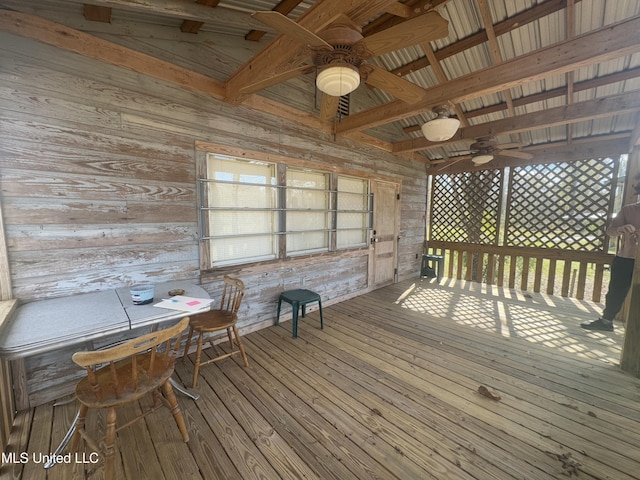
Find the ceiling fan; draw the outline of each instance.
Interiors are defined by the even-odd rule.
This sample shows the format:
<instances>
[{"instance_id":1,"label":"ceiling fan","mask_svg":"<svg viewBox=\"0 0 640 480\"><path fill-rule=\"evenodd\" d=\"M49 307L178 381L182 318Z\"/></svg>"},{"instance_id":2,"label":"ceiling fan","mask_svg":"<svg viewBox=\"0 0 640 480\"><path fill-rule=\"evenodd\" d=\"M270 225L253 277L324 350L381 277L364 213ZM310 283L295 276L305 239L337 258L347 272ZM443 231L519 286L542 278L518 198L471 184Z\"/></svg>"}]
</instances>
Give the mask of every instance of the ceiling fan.
<instances>
[{"instance_id":1,"label":"ceiling fan","mask_svg":"<svg viewBox=\"0 0 640 480\"><path fill-rule=\"evenodd\" d=\"M471 154L459 157L454 157L456 162L462 160L471 159L475 165L482 165L491 161L498 156L502 156L529 160L533 158L533 154L512 149L521 146L517 143L504 144L498 145L496 141L490 137L480 137L466 150L459 150L462 152L471 152Z\"/></svg>"},{"instance_id":2,"label":"ceiling fan","mask_svg":"<svg viewBox=\"0 0 640 480\"><path fill-rule=\"evenodd\" d=\"M354 90L363 82L373 87L379 88L399 99L408 103L420 102L424 94L424 89L384 69L365 61L373 57L404 48L448 36L448 22L436 12L430 11L366 37L362 35L360 27L344 14L338 15L322 29L315 33L276 11L261 11L251 14L253 18L283 34L298 41L307 47L305 62L310 62L313 67L306 63L245 87L242 91L249 93L311 71L317 71L316 86L324 93L321 105L321 118L326 120L334 118L338 107L339 97L347 94Z\"/></svg>"}]
</instances>

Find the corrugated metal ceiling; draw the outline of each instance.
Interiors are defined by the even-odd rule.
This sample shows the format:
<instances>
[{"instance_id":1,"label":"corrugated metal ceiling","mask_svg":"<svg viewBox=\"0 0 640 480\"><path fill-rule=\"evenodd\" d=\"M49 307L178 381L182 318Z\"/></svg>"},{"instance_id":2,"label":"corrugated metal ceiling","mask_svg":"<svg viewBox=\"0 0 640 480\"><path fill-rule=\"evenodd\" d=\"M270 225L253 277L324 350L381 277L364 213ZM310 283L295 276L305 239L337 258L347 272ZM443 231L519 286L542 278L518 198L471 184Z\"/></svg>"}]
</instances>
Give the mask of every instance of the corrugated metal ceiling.
<instances>
[{"instance_id":1,"label":"corrugated metal ceiling","mask_svg":"<svg viewBox=\"0 0 640 480\"><path fill-rule=\"evenodd\" d=\"M640 14L640 0L567 0L564 4L573 4L573 27L568 26L567 9L562 9L497 36L499 58L494 61L489 43L485 42L443 59L439 63L446 79L451 80L467 75L568 39L571 33L577 36ZM640 66L640 53L578 69L570 74L557 75L523 84L504 92L494 93L463 102L458 108L464 113L503 103L507 100L506 92L516 101L521 98L566 87L569 81L578 83ZM627 114L577 123L568 128L564 126L537 129L518 135L504 135L497 138L499 142L521 141L523 145L542 144L566 140L569 132L573 139L596 135L633 130L635 115ZM431 49L437 53L461 40L484 31L480 0L449 0L436 9L449 23L449 33L447 37L430 42ZM274 31L267 35L256 45L243 39L248 32L247 26L207 21L200 30L204 33L227 36L229 45L238 45L239 57L235 66L231 57L225 67L228 77L247 60L247 55L260 50L275 36ZM486 0L494 26L534 7L555 4L555 0ZM113 23L126 22L132 25L157 25L179 28L181 20L175 17L165 16L146 10L122 10L113 4ZM640 77L592 88L575 91L569 102L579 102L640 89ZM387 126L380 138L389 141L421 137L419 129L403 134L403 129L419 125L435 115L431 112L424 113L397 121ZM425 56L423 49L418 45L372 59L370 63L375 63L389 70L400 68ZM44 0L22 5L21 10L30 9L38 15L40 4L59 18L72 11L81 16L82 4L80 0ZM271 10L278 4L278 0L222 0L218 6L244 15L259 10ZM566 96L561 95L514 107L516 116L568 104ZM431 65L408 74L405 78L427 90L439 84L438 74ZM470 126L509 117L508 110L498 110L481 116L470 115L467 121ZM437 158L468 146L468 141L424 152L429 158ZM371 89L366 96L366 101L381 104L394 100L391 96L377 89ZM287 16L295 20L313 6L323 2L303 1ZM297 79L289 82L296 88L313 90L313 81ZM286 97L272 87L278 100L286 101ZM4 0L2 4L19 5L18 0ZM388 132L391 125L395 127L396 137ZM402 3L414 4L419 0L408 0ZM270 96L270 89L260 93Z\"/></svg>"}]
</instances>

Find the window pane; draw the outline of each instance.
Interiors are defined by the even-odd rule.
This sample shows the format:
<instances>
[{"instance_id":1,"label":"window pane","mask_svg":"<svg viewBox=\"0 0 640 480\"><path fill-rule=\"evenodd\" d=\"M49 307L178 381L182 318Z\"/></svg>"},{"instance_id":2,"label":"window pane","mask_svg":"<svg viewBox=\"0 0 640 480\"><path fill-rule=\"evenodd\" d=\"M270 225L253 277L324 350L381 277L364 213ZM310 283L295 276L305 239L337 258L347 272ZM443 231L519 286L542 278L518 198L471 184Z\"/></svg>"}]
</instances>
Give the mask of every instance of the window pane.
<instances>
[{"instance_id":1,"label":"window pane","mask_svg":"<svg viewBox=\"0 0 640 480\"><path fill-rule=\"evenodd\" d=\"M211 260L213 266L243 263L275 258L277 250L276 234L278 230L278 218L276 210L277 194L275 175L275 165L266 163L250 161L209 154L207 164L208 178L214 180L207 183L208 215L209 241Z\"/></svg>"},{"instance_id":2,"label":"window pane","mask_svg":"<svg viewBox=\"0 0 640 480\"><path fill-rule=\"evenodd\" d=\"M349 177L339 176L337 188L337 248L343 248L363 246L367 245L367 232L369 220L368 203L368 181L361 179Z\"/></svg>"},{"instance_id":3,"label":"window pane","mask_svg":"<svg viewBox=\"0 0 640 480\"><path fill-rule=\"evenodd\" d=\"M328 250L329 242L329 202L328 175L323 173L294 170L288 169L287 174L286 213L287 231L292 233L287 234L287 253L307 253L313 251Z\"/></svg>"}]
</instances>

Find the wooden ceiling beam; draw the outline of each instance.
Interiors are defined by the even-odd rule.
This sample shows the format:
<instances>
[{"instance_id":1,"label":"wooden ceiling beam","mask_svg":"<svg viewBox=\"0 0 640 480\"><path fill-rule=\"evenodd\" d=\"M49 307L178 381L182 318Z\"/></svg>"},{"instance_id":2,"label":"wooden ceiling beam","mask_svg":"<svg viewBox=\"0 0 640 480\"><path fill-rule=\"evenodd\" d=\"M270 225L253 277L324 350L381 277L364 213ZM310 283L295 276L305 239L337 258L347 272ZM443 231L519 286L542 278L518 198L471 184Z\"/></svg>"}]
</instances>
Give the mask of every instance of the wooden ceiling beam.
<instances>
[{"instance_id":1,"label":"wooden ceiling beam","mask_svg":"<svg viewBox=\"0 0 640 480\"><path fill-rule=\"evenodd\" d=\"M412 9L409 5L400 3L396 1L395 3L386 8L387 14L389 14L406 19L410 17L412 13Z\"/></svg>"},{"instance_id":2,"label":"wooden ceiling beam","mask_svg":"<svg viewBox=\"0 0 640 480\"><path fill-rule=\"evenodd\" d=\"M628 133L624 135L608 135L574 140L571 146L565 142L545 145L535 151L528 149L524 150L535 155L535 160L528 160L500 157L494 159L488 167L492 169L497 168L523 166L533 164L545 164L581 160L587 158L603 158L626 153L626 147L629 137ZM451 165L441 163L433 166L426 172L437 174L454 174L484 167L469 166L470 162L464 161L453 163L457 157L450 158Z\"/></svg>"},{"instance_id":3,"label":"wooden ceiling beam","mask_svg":"<svg viewBox=\"0 0 640 480\"><path fill-rule=\"evenodd\" d=\"M579 82L574 83L573 92L578 92L596 88L606 85L633 79L640 77L640 66L630 69ZM567 87L559 87L553 89L522 97L513 100L514 107L519 107L559 97L568 95L568 91ZM467 119L499 112L507 110L507 103L499 103L489 106L464 112L464 115ZM408 133L420 130L420 125L405 126L403 130Z\"/></svg>"},{"instance_id":4,"label":"wooden ceiling beam","mask_svg":"<svg viewBox=\"0 0 640 480\"><path fill-rule=\"evenodd\" d=\"M386 12L388 8L397 3L397 0L367 0L369 1L359 2L359 4L348 10L347 15L356 25L364 25L377 16ZM318 3L325 3L326 0L323 2Z\"/></svg>"},{"instance_id":5,"label":"wooden ceiling beam","mask_svg":"<svg viewBox=\"0 0 640 480\"><path fill-rule=\"evenodd\" d=\"M567 6L565 10L565 20L567 36L567 39L572 39L575 35L575 4L574 0L567 0ZM572 104L574 97L574 71L569 71L566 75L567 92L566 99L567 104ZM566 129L566 137L569 144L571 143L573 135L573 124L567 124Z\"/></svg>"},{"instance_id":6,"label":"wooden ceiling beam","mask_svg":"<svg viewBox=\"0 0 640 480\"><path fill-rule=\"evenodd\" d=\"M176 65L130 49L40 17L28 14L6 10L0 10L0 29L15 35L27 38L112 65L130 70L182 86L190 90L206 93L218 98L222 98L225 92L223 84L210 77L197 73Z\"/></svg>"},{"instance_id":7,"label":"wooden ceiling beam","mask_svg":"<svg viewBox=\"0 0 640 480\"><path fill-rule=\"evenodd\" d=\"M493 25L493 21L489 5L487 0L476 0L480 11L485 30L487 34L488 42L493 64L496 65L503 63L503 59L495 31ZM512 117L516 115L513 99L510 90L507 89L500 92L505 100L507 108L508 114ZM522 142L521 134L518 134L518 142Z\"/></svg>"},{"instance_id":8,"label":"wooden ceiling beam","mask_svg":"<svg viewBox=\"0 0 640 480\"><path fill-rule=\"evenodd\" d=\"M151 1L145 0L89 0L64 0L69 4L88 4L112 8L118 10L129 11L172 18L216 24L229 25L249 30L253 28L258 28L262 25L245 12L239 11L224 7L217 7L213 9L207 6L188 0L155 0Z\"/></svg>"},{"instance_id":9,"label":"wooden ceiling beam","mask_svg":"<svg viewBox=\"0 0 640 480\"><path fill-rule=\"evenodd\" d=\"M444 142L431 142L421 137L394 143L393 148L393 153L404 153L412 151L425 150L466 140L471 141L479 137L518 133L531 130L569 124L633 112L640 110L640 90L619 94L604 98L575 103L571 105L556 107L522 115L484 123L460 129L453 138Z\"/></svg>"},{"instance_id":10,"label":"wooden ceiling beam","mask_svg":"<svg viewBox=\"0 0 640 480\"><path fill-rule=\"evenodd\" d=\"M421 44L421 48L425 53L432 63L432 68L435 75L439 83L443 84L447 82L447 78L445 73L440 64L435 57L433 50L431 47L430 43ZM468 126L469 124L463 111L459 104L453 104L452 107L455 112L457 117L460 121L462 126Z\"/></svg>"},{"instance_id":11,"label":"wooden ceiling beam","mask_svg":"<svg viewBox=\"0 0 640 480\"><path fill-rule=\"evenodd\" d=\"M185 33L190 33L197 34L200 29L206 22L191 20L183 20L180 30ZM210 7L216 7L220 2L220 0L196 0L196 4L204 5Z\"/></svg>"},{"instance_id":12,"label":"wooden ceiling beam","mask_svg":"<svg viewBox=\"0 0 640 480\"><path fill-rule=\"evenodd\" d=\"M532 52L497 65L452 80L445 85L439 85L425 90L425 100L409 105L399 101L393 101L345 118L338 127L337 134L363 130L390 123L430 110L434 106L451 102L457 103L474 99L552 76L561 74L594 64L637 53L640 48L640 38L637 34L640 29L640 15L632 18Z\"/></svg>"},{"instance_id":13,"label":"wooden ceiling beam","mask_svg":"<svg viewBox=\"0 0 640 480\"><path fill-rule=\"evenodd\" d=\"M395 10L398 6L393 6L387 9L387 13L382 15L365 25L362 32L365 37L382 31L400 23L406 18L410 18L434 9L449 2L451 0L410 0L400 5L405 8L404 12L408 12L408 16L405 17Z\"/></svg>"},{"instance_id":14,"label":"wooden ceiling beam","mask_svg":"<svg viewBox=\"0 0 640 480\"><path fill-rule=\"evenodd\" d=\"M110 23L111 19L112 9L107 7L85 4L83 7L83 15L85 19L91 21L95 21L105 23Z\"/></svg>"},{"instance_id":15,"label":"wooden ceiling beam","mask_svg":"<svg viewBox=\"0 0 640 480\"><path fill-rule=\"evenodd\" d=\"M496 24L493 27L496 36L502 35L544 17L561 10L565 8L567 0L548 0ZM440 61L462 52L468 49L481 44L488 40L487 32L482 30L434 52L436 58ZM404 76L421 69L427 67L431 64L428 57L425 56L391 71L398 76Z\"/></svg>"}]
</instances>

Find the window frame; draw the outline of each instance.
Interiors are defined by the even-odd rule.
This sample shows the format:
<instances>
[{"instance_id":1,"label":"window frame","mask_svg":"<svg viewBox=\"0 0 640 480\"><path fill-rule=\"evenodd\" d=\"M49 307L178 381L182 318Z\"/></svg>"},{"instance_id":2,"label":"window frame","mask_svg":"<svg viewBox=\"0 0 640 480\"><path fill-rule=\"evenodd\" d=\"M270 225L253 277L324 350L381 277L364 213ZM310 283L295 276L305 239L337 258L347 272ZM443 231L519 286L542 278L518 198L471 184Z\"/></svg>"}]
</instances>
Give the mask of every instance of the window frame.
<instances>
[{"instance_id":1,"label":"window frame","mask_svg":"<svg viewBox=\"0 0 640 480\"><path fill-rule=\"evenodd\" d=\"M198 218L198 237L200 249L200 268L202 272L229 268L242 268L258 264L270 264L301 257L344 254L346 251L369 250L373 219L373 207L372 180L390 181L401 184L400 179L371 174L366 172L332 166L328 169L326 163L296 159L288 156L252 151L208 142L196 141L196 187ZM279 202L277 206L279 229L276 233L277 251L275 258L262 260L230 262L223 264L214 265L211 256L209 241L212 231L203 209L203 200L207 198L206 189L202 187L207 181L207 158L209 154L219 155L240 160L253 160L260 162L275 164L277 196ZM328 179L328 204L325 211L328 216L326 227L320 230L328 232L328 247L322 249L288 253L286 237L291 229L287 228L286 214L288 209L280 207L285 206L287 170L305 170L326 175ZM338 181L340 177L353 178L366 183L366 210L357 210L361 215L366 216L366 225L357 229L364 230L363 241L355 245L339 246L337 241L338 233L344 229L338 228L338 219L342 212L338 207Z\"/></svg>"}]
</instances>

